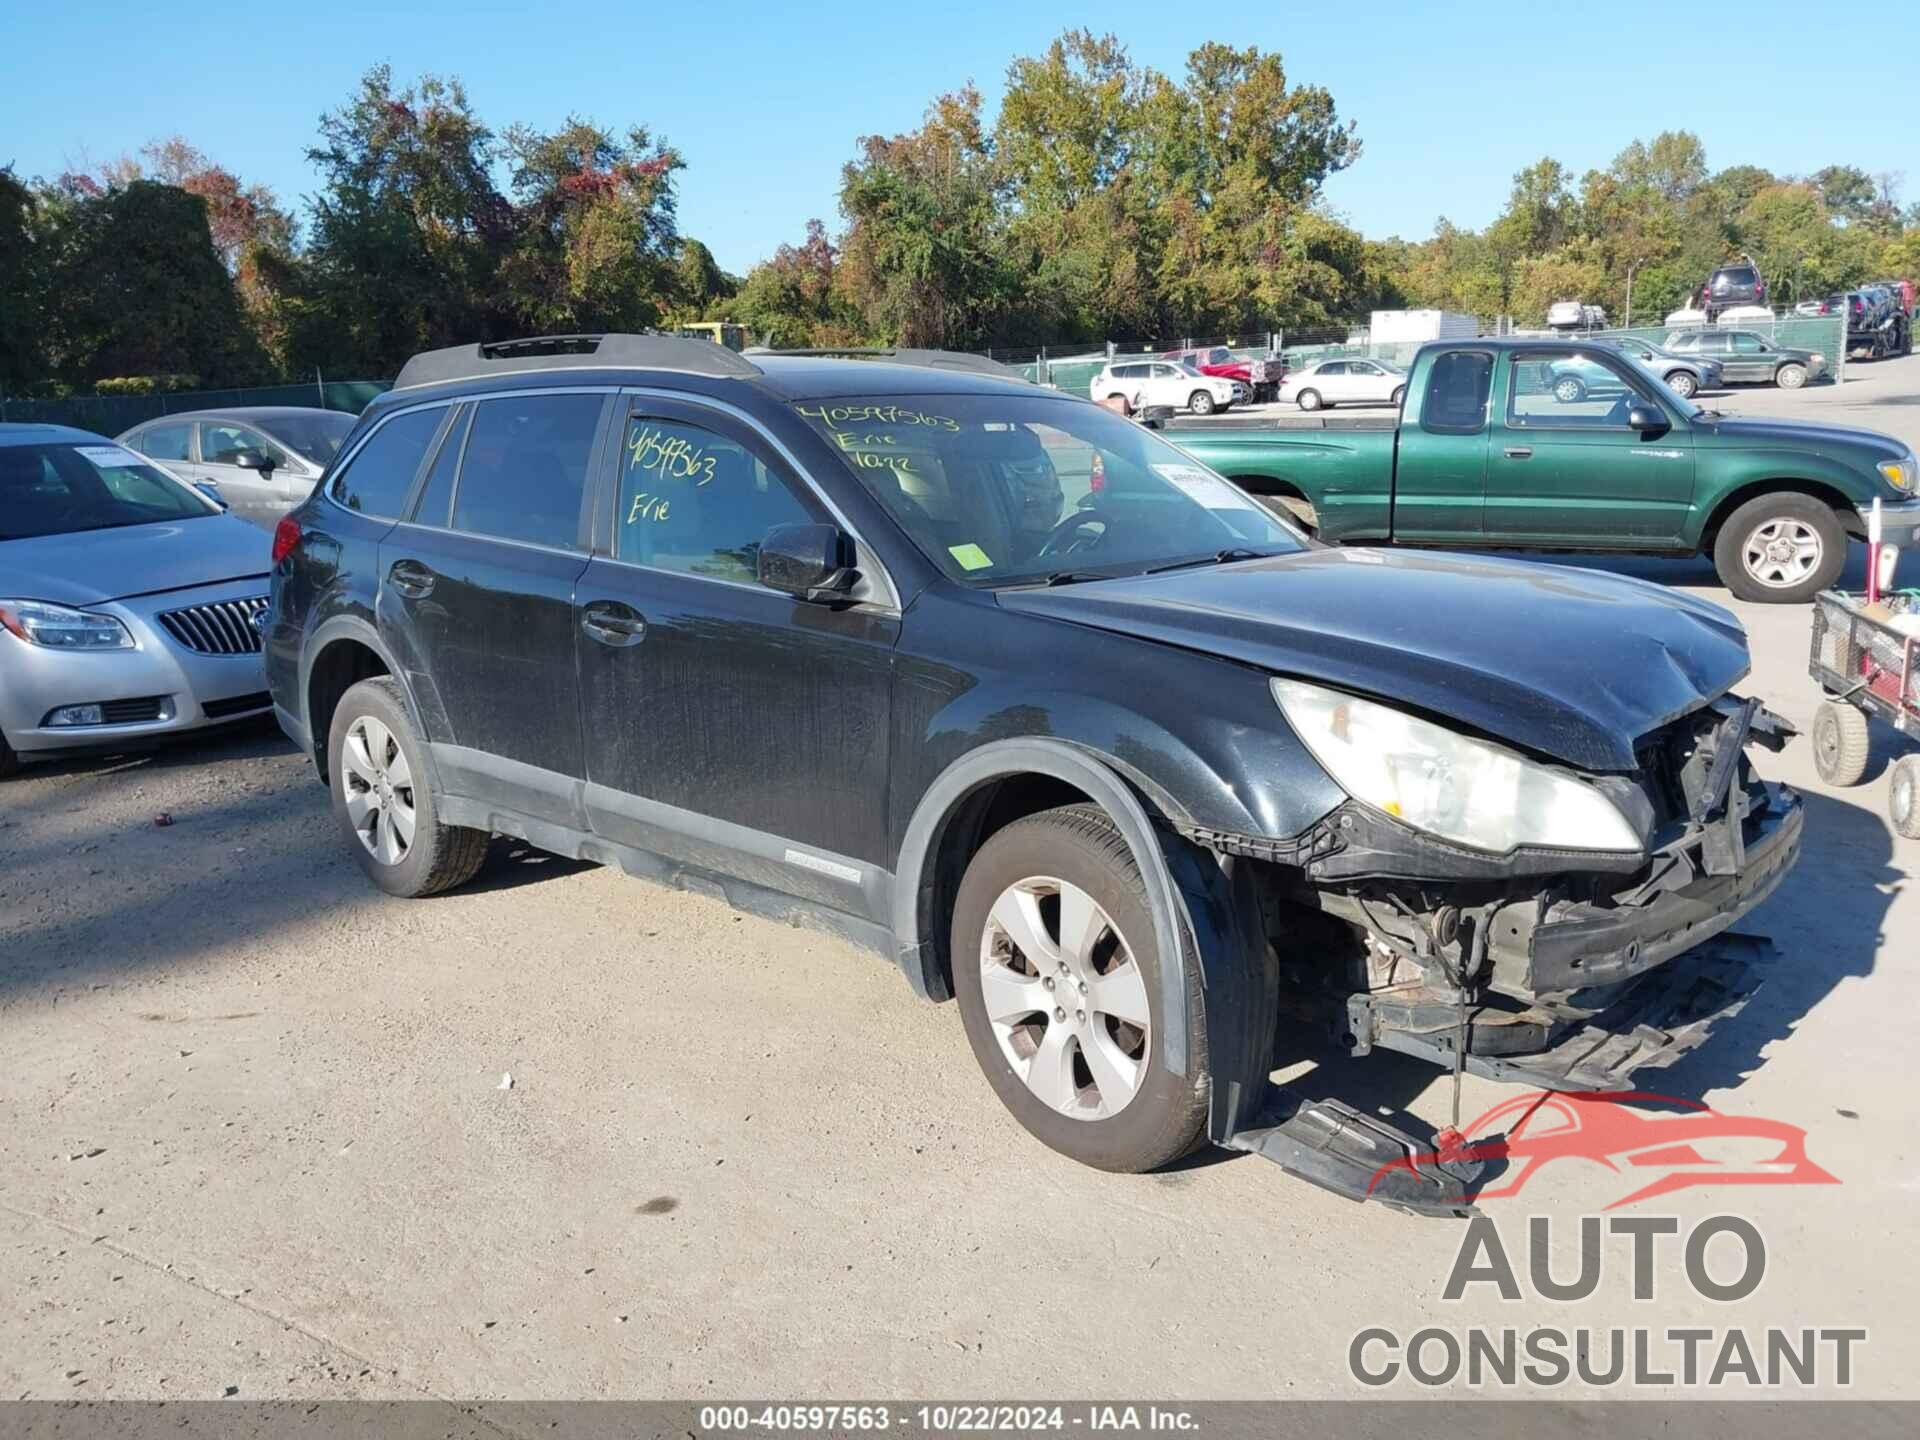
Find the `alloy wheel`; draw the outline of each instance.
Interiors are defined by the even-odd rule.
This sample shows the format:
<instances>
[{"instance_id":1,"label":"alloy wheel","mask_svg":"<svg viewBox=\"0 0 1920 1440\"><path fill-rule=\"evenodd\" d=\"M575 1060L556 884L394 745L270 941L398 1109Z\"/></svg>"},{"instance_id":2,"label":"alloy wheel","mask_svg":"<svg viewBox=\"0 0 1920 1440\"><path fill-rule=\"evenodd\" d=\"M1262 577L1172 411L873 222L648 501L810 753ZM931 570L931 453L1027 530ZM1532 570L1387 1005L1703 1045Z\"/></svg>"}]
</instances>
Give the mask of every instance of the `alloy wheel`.
<instances>
[{"instance_id":1,"label":"alloy wheel","mask_svg":"<svg viewBox=\"0 0 1920 1440\"><path fill-rule=\"evenodd\" d=\"M364 714L353 722L342 743L341 774L348 819L361 843L383 865L399 865L411 851L416 827L416 801L413 778L407 758L390 729L374 716Z\"/></svg>"},{"instance_id":2,"label":"alloy wheel","mask_svg":"<svg viewBox=\"0 0 1920 1440\"><path fill-rule=\"evenodd\" d=\"M979 964L986 1016L1005 1059L1035 1097L1056 1112L1074 1119L1095 1120L1115 1116L1134 1099L1147 1075L1151 1030L1146 981L1131 948L1111 917L1084 889L1052 877L1029 877L1006 888L991 908L982 936Z\"/></svg>"},{"instance_id":3,"label":"alloy wheel","mask_svg":"<svg viewBox=\"0 0 1920 1440\"><path fill-rule=\"evenodd\" d=\"M1742 548L1743 563L1749 576L1759 584L1769 588L1782 589L1798 585L1820 568L1824 554L1823 542L1817 531L1804 521L1788 518L1778 518L1763 522L1751 532Z\"/></svg>"}]
</instances>

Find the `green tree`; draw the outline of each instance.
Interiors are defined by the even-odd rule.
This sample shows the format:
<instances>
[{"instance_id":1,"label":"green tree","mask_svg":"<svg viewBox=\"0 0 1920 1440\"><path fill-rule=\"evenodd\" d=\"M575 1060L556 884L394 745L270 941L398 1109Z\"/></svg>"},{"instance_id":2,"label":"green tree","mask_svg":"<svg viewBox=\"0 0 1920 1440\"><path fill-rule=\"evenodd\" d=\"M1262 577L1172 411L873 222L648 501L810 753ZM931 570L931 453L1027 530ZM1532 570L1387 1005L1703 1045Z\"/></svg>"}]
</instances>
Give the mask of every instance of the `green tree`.
<instances>
[{"instance_id":1,"label":"green tree","mask_svg":"<svg viewBox=\"0 0 1920 1440\"><path fill-rule=\"evenodd\" d=\"M0 286L0 387L17 392L44 379L48 362L42 345L44 288L41 250L37 242L38 203L32 192L14 176L10 168L0 168L0 274L8 277Z\"/></svg>"}]
</instances>

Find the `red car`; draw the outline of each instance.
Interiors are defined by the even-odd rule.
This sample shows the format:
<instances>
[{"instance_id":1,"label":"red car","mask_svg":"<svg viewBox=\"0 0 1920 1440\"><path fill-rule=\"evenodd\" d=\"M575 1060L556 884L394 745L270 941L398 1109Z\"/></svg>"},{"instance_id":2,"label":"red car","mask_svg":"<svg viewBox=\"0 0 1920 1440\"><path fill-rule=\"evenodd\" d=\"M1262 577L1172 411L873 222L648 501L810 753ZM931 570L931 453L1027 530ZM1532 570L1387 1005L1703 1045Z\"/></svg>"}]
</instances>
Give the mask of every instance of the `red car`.
<instances>
[{"instance_id":1,"label":"red car","mask_svg":"<svg viewBox=\"0 0 1920 1440\"><path fill-rule=\"evenodd\" d=\"M1477 1191L1476 1200L1514 1196L1545 1163L1579 1157L1614 1171L1660 1170L1664 1172L1603 1208L1610 1209L1696 1185L1802 1185L1839 1183L1836 1178L1807 1158L1803 1129L1767 1118L1726 1116L1695 1102L1636 1092L1584 1093L1533 1092L1503 1102L1467 1126L1460 1144L1432 1154L1408 1157L1382 1168L1374 1182L1391 1169L1419 1169L1443 1161L1504 1160L1511 1169L1500 1184ZM1626 1107L1637 1103L1682 1107L1684 1114L1649 1114Z\"/></svg>"},{"instance_id":2,"label":"red car","mask_svg":"<svg viewBox=\"0 0 1920 1440\"><path fill-rule=\"evenodd\" d=\"M1247 396L1236 397L1237 403L1272 399L1286 371L1285 361L1278 357L1250 361L1237 358L1225 345L1174 350L1162 353L1160 359L1185 360L1205 375L1229 379L1247 387Z\"/></svg>"}]
</instances>

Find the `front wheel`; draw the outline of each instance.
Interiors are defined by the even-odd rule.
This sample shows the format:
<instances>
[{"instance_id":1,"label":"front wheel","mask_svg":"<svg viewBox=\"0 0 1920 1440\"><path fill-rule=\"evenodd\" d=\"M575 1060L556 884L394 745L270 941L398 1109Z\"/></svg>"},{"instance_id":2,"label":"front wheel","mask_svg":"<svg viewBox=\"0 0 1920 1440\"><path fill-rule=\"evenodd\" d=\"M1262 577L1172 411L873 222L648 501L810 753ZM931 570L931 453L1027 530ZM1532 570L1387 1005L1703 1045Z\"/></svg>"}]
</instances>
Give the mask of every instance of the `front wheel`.
<instances>
[{"instance_id":1,"label":"front wheel","mask_svg":"<svg viewBox=\"0 0 1920 1440\"><path fill-rule=\"evenodd\" d=\"M1680 371L1668 376L1667 383L1676 395L1683 399L1690 399L1696 392L1698 387L1696 378L1688 372Z\"/></svg>"},{"instance_id":2,"label":"front wheel","mask_svg":"<svg viewBox=\"0 0 1920 1440\"><path fill-rule=\"evenodd\" d=\"M1190 1043L1188 1074L1178 1075L1165 1068L1162 968L1150 900L1129 846L1102 810L1087 805L1049 810L1012 823L992 836L972 859L957 895L950 943L954 988L971 1047L992 1088L1022 1126L1048 1146L1092 1167L1119 1172L1150 1171L1187 1153L1202 1137L1208 1101L1205 1030L1197 960L1188 943L1183 1000Z\"/></svg>"},{"instance_id":3,"label":"front wheel","mask_svg":"<svg viewBox=\"0 0 1920 1440\"><path fill-rule=\"evenodd\" d=\"M1780 492L1759 496L1736 509L1723 524L1714 547L1715 566L1721 580L1738 599L1762 603L1794 603L1808 600L1837 580L1846 559L1847 536L1831 506L1809 496L1794 492Z\"/></svg>"},{"instance_id":4,"label":"front wheel","mask_svg":"<svg viewBox=\"0 0 1920 1440\"><path fill-rule=\"evenodd\" d=\"M1906 755L1893 765L1889 802L1889 816L1896 832L1904 838L1920 839L1920 755Z\"/></svg>"},{"instance_id":5,"label":"front wheel","mask_svg":"<svg viewBox=\"0 0 1920 1440\"><path fill-rule=\"evenodd\" d=\"M1793 390L1803 387L1807 379L1807 372L1805 366L1795 363L1781 365L1776 373L1776 382L1779 388Z\"/></svg>"},{"instance_id":6,"label":"front wheel","mask_svg":"<svg viewBox=\"0 0 1920 1440\"><path fill-rule=\"evenodd\" d=\"M1828 699L1821 704L1815 714L1811 738L1816 771L1825 783L1838 787L1855 786L1863 777L1869 762L1870 735L1867 717L1853 705Z\"/></svg>"},{"instance_id":7,"label":"front wheel","mask_svg":"<svg viewBox=\"0 0 1920 1440\"><path fill-rule=\"evenodd\" d=\"M408 898L430 895L464 883L480 868L490 839L486 831L440 823L425 763L424 749L397 683L385 676L358 682L340 698L327 737L333 811L348 834L355 859L380 890Z\"/></svg>"},{"instance_id":8,"label":"front wheel","mask_svg":"<svg viewBox=\"0 0 1920 1440\"><path fill-rule=\"evenodd\" d=\"M1296 403L1302 411L1316 411L1322 407L1322 398L1317 391L1310 389L1304 389L1298 394Z\"/></svg>"},{"instance_id":9,"label":"front wheel","mask_svg":"<svg viewBox=\"0 0 1920 1440\"><path fill-rule=\"evenodd\" d=\"M1189 409L1194 415L1210 415L1215 410L1215 402L1212 395L1206 391L1197 390L1189 396Z\"/></svg>"}]
</instances>

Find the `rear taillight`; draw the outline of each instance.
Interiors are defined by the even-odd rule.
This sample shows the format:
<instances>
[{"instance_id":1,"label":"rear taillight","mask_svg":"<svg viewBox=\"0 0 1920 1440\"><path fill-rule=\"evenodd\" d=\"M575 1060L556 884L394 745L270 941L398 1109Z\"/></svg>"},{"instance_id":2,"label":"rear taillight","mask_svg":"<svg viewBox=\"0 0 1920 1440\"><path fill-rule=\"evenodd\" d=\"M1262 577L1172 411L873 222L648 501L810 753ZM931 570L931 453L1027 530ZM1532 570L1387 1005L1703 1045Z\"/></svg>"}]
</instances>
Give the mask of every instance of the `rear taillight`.
<instances>
[{"instance_id":1,"label":"rear taillight","mask_svg":"<svg viewBox=\"0 0 1920 1440\"><path fill-rule=\"evenodd\" d=\"M299 542L302 534L302 529L297 519L290 515L280 519L273 534L271 550L271 563L276 565L292 552Z\"/></svg>"}]
</instances>

